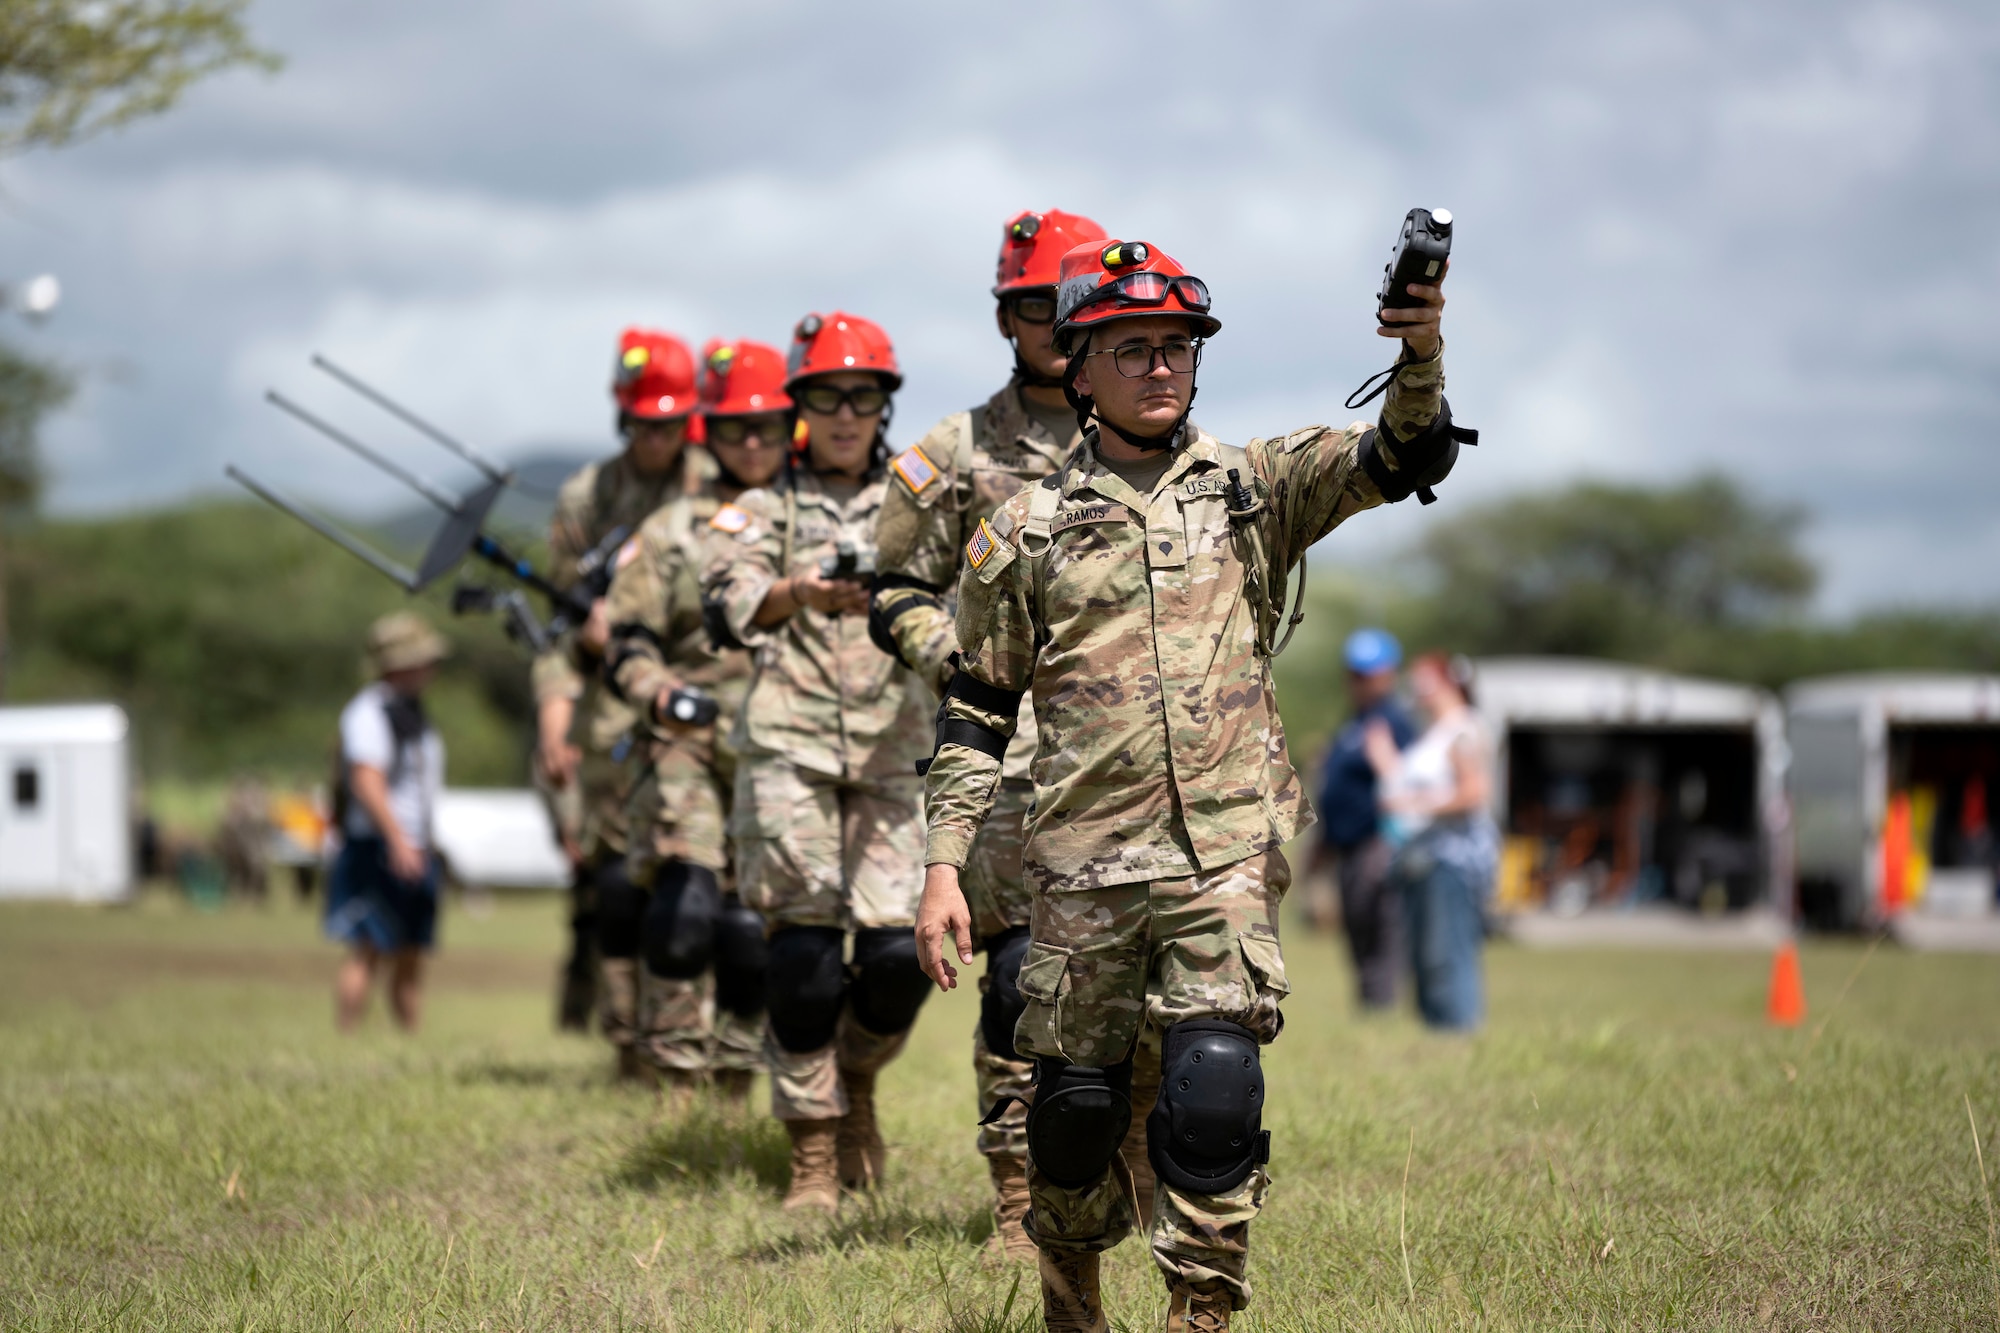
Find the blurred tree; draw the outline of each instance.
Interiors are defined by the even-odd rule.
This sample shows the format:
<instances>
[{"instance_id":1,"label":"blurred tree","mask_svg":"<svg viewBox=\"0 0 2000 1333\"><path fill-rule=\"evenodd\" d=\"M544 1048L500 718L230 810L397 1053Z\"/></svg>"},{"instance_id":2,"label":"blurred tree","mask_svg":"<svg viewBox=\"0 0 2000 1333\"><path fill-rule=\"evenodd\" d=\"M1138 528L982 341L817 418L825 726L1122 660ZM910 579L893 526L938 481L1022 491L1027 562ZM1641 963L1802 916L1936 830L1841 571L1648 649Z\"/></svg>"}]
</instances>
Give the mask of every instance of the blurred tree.
<instances>
[{"instance_id":1,"label":"blurred tree","mask_svg":"<svg viewBox=\"0 0 2000 1333\"><path fill-rule=\"evenodd\" d=\"M41 522L19 534L11 572L20 647L14 690L22 699L112 698L126 705L149 773L205 780L248 769L279 777L314 778L325 772L333 717L363 680L362 641L372 618L412 603L398 588L295 522L259 505L209 502L178 509L98 520ZM450 620L441 589L420 599L416 609L446 629L455 647L430 700L450 745L453 782L513 786L524 780L529 697L523 658L490 617Z\"/></svg>"},{"instance_id":2,"label":"blurred tree","mask_svg":"<svg viewBox=\"0 0 2000 1333\"><path fill-rule=\"evenodd\" d=\"M1420 563L1433 585L1425 618L1430 635L1464 651L1573 654L1662 662L1690 635L1762 623L1801 606L1816 585L1816 571L1797 545L1805 515L1797 509L1759 503L1722 476L1705 475L1678 486L1656 488L1584 481L1552 495L1511 498L1480 506L1434 529L1419 547Z\"/></svg>"},{"instance_id":3,"label":"blurred tree","mask_svg":"<svg viewBox=\"0 0 2000 1333\"><path fill-rule=\"evenodd\" d=\"M15 152L34 147L58 147L169 109L192 83L209 74L242 65L274 70L280 60L252 44L240 20L248 0L0 0L0 151Z\"/></svg>"},{"instance_id":4,"label":"blurred tree","mask_svg":"<svg viewBox=\"0 0 2000 1333\"><path fill-rule=\"evenodd\" d=\"M248 0L0 0L0 154L59 147L169 109L192 83L209 74L244 64L273 71L280 60L251 44L240 19ZM68 375L0 343L0 540L8 520L33 507L42 482L37 443L42 418L68 397L74 385ZM9 651L4 547L0 547L0 698L5 694Z\"/></svg>"}]
</instances>

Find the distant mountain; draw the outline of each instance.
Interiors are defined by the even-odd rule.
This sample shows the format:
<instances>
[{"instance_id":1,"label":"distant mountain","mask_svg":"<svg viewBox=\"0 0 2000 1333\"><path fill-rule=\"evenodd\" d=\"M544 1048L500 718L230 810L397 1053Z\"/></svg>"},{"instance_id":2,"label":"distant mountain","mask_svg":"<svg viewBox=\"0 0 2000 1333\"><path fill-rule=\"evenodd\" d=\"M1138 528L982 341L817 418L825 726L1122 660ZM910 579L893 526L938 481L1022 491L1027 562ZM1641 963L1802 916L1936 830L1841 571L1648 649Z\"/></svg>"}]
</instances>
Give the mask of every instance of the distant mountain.
<instances>
[{"instance_id":1,"label":"distant mountain","mask_svg":"<svg viewBox=\"0 0 2000 1333\"><path fill-rule=\"evenodd\" d=\"M498 535L503 532L521 538L544 536L558 488L576 469L609 453L608 448L558 444L541 447L511 463L516 475L512 485L504 492L488 521ZM367 524L390 544L407 552L420 552L429 542L444 517L435 507L421 503L395 509Z\"/></svg>"}]
</instances>

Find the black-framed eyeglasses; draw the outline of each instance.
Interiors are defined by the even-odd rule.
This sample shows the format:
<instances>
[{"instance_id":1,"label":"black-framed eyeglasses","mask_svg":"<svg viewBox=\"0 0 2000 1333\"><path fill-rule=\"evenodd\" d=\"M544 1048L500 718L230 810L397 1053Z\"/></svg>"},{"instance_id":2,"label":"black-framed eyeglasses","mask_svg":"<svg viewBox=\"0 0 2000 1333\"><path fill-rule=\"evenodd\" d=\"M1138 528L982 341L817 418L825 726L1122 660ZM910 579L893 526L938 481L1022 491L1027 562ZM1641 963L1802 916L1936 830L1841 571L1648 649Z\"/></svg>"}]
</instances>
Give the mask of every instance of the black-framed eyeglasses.
<instances>
[{"instance_id":1,"label":"black-framed eyeglasses","mask_svg":"<svg viewBox=\"0 0 2000 1333\"><path fill-rule=\"evenodd\" d=\"M742 444L750 435L756 435L764 442L770 444L782 444L789 435L785 413L772 413L759 415L711 417L706 422L707 435L711 440L728 445Z\"/></svg>"},{"instance_id":2,"label":"black-framed eyeglasses","mask_svg":"<svg viewBox=\"0 0 2000 1333\"><path fill-rule=\"evenodd\" d=\"M1088 353L1092 356L1111 356L1119 373L1126 378L1141 378L1150 374L1159 365L1163 364L1173 374L1191 374L1199 364L1203 345L1200 340L1171 339L1157 346L1140 343L1134 343Z\"/></svg>"},{"instance_id":3,"label":"black-framed eyeglasses","mask_svg":"<svg viewBox=\"0 0 2000 1333\"><path fill-rule=\"evenodd\" d=\"M1199 278L1187 275L1171 277L1157 272L1139 271L1118 277L1096 288L1075 307L1071 315L1097 302L1115 299L1138 305L1163 305L1170 294L1178 297L1183 308L1198 313L1207 313L1211 303L1209 290Z\"/></svg>"},{"instance_id":4,"label":"black-framed eyeglasses","mask_svg":"<svg viewBox=\"0 0 2000 1333\"><path fill-rule=\"evenodd\" d=\"M1056 318L1057 302L1053 292L1027 292L1012 295L1007 298L1006 307L1015 319L1033 325L1049 325Z\"/></svg>"},{"instance_id":5,"label":"black-framed eyeglasses","mask_svg":"<svg viewBox=\"0 0 2000 1333\"><path fill-rule=\"evenodd\" d=\"M829 416L837 414L843 404L851 408L856 416L874 416L884 411L891 395L879 386L861 386L843 390L833 385L807 385L796 393L796 398L807 409L817 414Z\"/></svg>"}]
</instances>

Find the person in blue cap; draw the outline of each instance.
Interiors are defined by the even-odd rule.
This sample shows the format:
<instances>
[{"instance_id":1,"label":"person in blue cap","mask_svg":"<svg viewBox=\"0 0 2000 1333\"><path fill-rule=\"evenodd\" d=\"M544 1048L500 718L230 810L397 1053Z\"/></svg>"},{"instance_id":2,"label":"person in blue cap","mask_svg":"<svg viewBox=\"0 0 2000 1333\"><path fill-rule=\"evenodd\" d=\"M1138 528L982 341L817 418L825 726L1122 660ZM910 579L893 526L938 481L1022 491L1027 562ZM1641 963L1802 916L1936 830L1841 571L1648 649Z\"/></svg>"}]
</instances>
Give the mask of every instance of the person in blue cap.
<instances>
[{"instance_id":1,"label":"person in blue cap","mask_svg":"<svg viewBox=\"0 0 2000 1333\"><path fill-rule=\"evenodd\" d=\"M1395 695L1403 651L1395 637L1383 629L1367 627L1352 632L1343 645L1348 692L1354 712L1336 735L1322 769L1318 805L1322 841L1314 859L1321 864L1332 861L1337 879L1344 927L1358 981L1360 1003L1364 1009L1389 1009L1395 1005L1398 979L1404 965L1402 910L1389 876L1392 850L1382 835L1376 773L1366 752L1365 739L1370 723L1378 719L1387 726L1399 749L1409 746L1417 734L1414 723Z\"/></svg>"}]
</instances>

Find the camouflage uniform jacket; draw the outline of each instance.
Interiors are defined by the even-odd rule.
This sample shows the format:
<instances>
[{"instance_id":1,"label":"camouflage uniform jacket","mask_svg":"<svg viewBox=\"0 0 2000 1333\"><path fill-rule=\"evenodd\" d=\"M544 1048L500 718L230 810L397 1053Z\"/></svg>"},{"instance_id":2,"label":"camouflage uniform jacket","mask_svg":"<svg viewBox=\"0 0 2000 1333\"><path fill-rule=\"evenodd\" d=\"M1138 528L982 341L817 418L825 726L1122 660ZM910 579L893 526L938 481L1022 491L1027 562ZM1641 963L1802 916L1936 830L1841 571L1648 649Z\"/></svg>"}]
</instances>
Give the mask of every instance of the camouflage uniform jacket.
<instances>
[{"instance_id":1,"label":"camouflage uniform jacket","mask_svg":"<svg viewBox=\"0 0 2000 1333\"><path fill-rule=\"evenodd\" d=\"M726 730L747 689L751 668L750 654L743 650L715 650L703 628L699 577L708 560L707 545L713 519L724 503L711 487L700 493L676 498L654 512L620 551L606 603L612 638L608 678L611 689L642 718L663 689L694 685L715 697L722 708L721 726Z\"/></svg>"},{"instance_id":2,"label":"camouflage uniform jacket","mask_svg":"<svg viewBox=\"0 0 2000 1333\"><path fill-rule=\"evenodd\" d=\"M598 658L584 650L573 633L536 658L531 673L536 704L557 696L576 701L571 734L585 753L579 777L582 786L583 826L577 836L587 857L605 848L623 851L624 752L638 715L604 686ZM655 477L639 474L625 454L583 467L568 479L559 490L550 530L550 581L568 588L579 577L578 562L618 527L636 528L665 501L699 484L713 468L693 450L684 450L680 464Z\"/></svg>"},{"instance_id":3,"label":"camouflage uniform jacket","mask_svg":"<svg viewBox=\"0 0 2000 1333\"><path fill-rule=\"evenodd\" d=\"M1205 872L1233 864L1287 841L1313 821L1286 748L1267 661L1255 651L1254 611L1246 592L1247 533L1235 530L1224 505L1227 468L1237 468L1265 505L1255 519L1274 577L1341 521L1383 499L1359 461L1367 423L1339 430L1317 425L1234 449L1188 424L1189 436L1151 496L1142 496L1098 461L1094 429L1061 472L1011 499L970 538L956 632L969 678L1006 691L1031 690L1040 732L1024 861L1032 884L1043 889L1084 889ZM942 745L926 779L927 862L961 865L993 799L1001 762L968 745ZM1407 367L1391 388L1382 419L1396 438L1412 438L1434 419L1442 393L1441 357ZM954 696L946 704L952 716L1010 735L1016 721ZM1386 463L1394 465L1393 440L1377 438Z\"/></svg>"},{"instance_id":4,"label":"camouflage uniform jacket","mask_svg":"<svg viewBox=\"0 0 2000 1333\"><path fill-rule=\"evenodd\" d=\"M981 518L990 519L1002 503L1028 485L1053 472L1077 444L1077 433L1060 442L1026 410L1015 378L983 406L948 416L917 444L894 458L877 528L879 574L908 583L878 588L876 613L904 661L940 695L953 674L950 659L957 648L951 611L939 599L955 594L964 560L964 548ZM1005 768L1007 778L1026 778L1037 745L1033 710L1024 703Z\"/></svg>"},{"instance_id":5,"label":"camouflage uniform jacket","mask_svg":"<svg viewBox=\"0 0 2000 1333\"><path fill-rule=\"evenodd\" d=\"M875 475L843 502L805 468L793 468L770 487L749 491L717 512L703 586L704 612L713 637L753 649L752 681L732 739L739 752L775 754L808 771L844 779L908 775L928 750L934 708L917 678L870 641L865 615L830 616L804 606L779 625L758 629L752 620L779 578L816 572L842 541L870 554L887 479Z\"/></svg>"}]
</instances>

